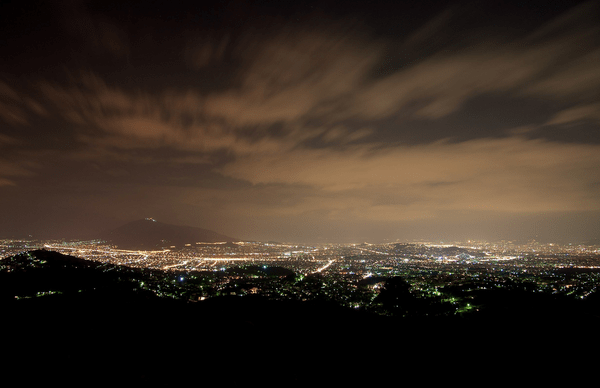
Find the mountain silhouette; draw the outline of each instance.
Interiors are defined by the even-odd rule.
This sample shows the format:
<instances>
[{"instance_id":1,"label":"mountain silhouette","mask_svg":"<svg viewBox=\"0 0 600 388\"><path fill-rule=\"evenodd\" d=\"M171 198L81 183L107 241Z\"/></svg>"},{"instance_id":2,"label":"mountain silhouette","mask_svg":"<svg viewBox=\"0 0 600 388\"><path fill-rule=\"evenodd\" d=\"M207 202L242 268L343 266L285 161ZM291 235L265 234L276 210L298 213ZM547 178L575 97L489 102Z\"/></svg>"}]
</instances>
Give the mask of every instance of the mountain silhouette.
<instances>
[{"instance_id":1,"label":"mountain silhouette","mask_svg":"<svg viewBox=\"0 0 600 388\"><path fill-rule=\"evenodd\" d=\"M174 246L177 248L183 248L189 243L192 247L198 242L226 242L239 241L238 239L226 236L213 231L197 227L173 225L160 222L150 219L143 219L141 220L136 220L103 234L101 238L108 241L122 249L149 250L168 248Z\"/></svg>"}]
</instances>

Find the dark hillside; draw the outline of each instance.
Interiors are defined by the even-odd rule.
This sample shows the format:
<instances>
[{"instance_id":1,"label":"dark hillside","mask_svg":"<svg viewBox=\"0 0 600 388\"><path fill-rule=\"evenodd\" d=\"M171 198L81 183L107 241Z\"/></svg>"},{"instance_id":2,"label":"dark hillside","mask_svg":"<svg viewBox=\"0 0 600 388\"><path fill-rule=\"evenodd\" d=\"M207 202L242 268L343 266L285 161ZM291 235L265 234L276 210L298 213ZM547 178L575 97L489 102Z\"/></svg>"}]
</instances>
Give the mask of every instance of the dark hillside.
<instances>
[{"instance_id":1,"label":"dark hillside","mask_svg":"<svg viewBox=\"0 0 600 388\"><path fill-rule=\"evenodd\" d=\"M124 267L109 266L39 249L0 261L0 292L3 311L3 334L12 341L5 349L15 370L23 376L35 365L37 373L29 378L36 382L55 380L112 382L163 383L198 381L204 374L249 372L252 377L261 370L272 378L281 365L305 367L320 359L332 361L340 357L360 362L365 357L379 357L385 365L407 367L420 365L433 356L444 360L471 359L493 360L500 355L517 361L522 355L516 350L525 345L532 350L560 355L567 345L572 355L583 347L597 345L598 304L573 303L566 299L557 302L551 295L534 295L522 290L468 292L479 311L460 315L429 317L423 314L413 314L408 317L394 316L393 312L429 308L424 300L414 297L401 278L388 279L381 295L383 305L390 305L392 315L379 315L343 307L327 299L301 300L274 300L258 295L233 295L212 297L194 304L184 298L160 297L139 284L159 278L161 285L173 285L174 274L139 271ZM247 267L237 274L266 275L284 281L286 272L279 268Z\"/></svg>"}]
</instances>

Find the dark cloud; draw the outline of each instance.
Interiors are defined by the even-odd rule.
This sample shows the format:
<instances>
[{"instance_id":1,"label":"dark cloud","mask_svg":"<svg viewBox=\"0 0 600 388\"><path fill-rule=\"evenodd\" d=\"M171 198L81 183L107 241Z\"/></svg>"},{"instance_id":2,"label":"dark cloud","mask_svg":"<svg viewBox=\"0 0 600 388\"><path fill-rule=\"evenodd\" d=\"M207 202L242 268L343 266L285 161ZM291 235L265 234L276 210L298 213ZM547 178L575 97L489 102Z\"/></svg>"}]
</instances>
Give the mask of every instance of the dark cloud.
<instances>
[{"instance_id":1,"label":"dark cloud","mask_svg":"<svg viewBox=\"0 0 600 388\"><path fill-rule=\"evenodd\" d=\"M23 26L13 21L6 27L25 31L3 43L13 57L0 67L0 190L4 203L16 203L11 212L28 214L28 226L48 208L44 221L63 218L93 225L83 215L103 220L102 224L151 215L171 221L216 228L220 232L245 238L301 239L310 238L408 234L410 224L424 234L444 236L443 228L458 220L465 227L451 228L466 235L481 230L506 230L510 220L520 219L532 228L543 214L584 218L600 210L599 177L600 81L597 1L570 6L551 2L537 5L495 3L479 6L454 2L429 2L423 5L348 5L343 9L334 2L275 7L248 3L184 4L130 2L119 9L91 1L74 1L21 9L10 5L8 15L27 21ZM28 27L39 23L44 34Z\"/></svg>"}]
</instances>

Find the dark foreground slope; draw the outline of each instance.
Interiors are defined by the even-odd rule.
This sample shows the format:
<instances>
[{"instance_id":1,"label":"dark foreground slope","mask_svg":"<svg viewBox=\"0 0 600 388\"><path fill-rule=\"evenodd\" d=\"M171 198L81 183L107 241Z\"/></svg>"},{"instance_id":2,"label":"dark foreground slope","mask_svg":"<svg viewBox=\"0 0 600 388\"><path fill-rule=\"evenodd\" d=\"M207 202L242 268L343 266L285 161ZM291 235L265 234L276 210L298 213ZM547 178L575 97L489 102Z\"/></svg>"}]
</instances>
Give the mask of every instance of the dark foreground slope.
<instances>
[{"instance_id":1,"label":"dark foreground slope","mask_svg":"<svg viewBox=\"0 0 600 388\"><path fill-rule=\"evenodd\" d=\"M512 365L528 361L536 354L569 355L574 358L597 345L597 319L579 314L556 321L557 314L540 315L527 311L506 311L506 305L495 299L491 306L500 303L504 307L490 310L483 316L407 319L369 314L340 307L330 302L275 301L253 296L230 296L210 298L196 303L161 297L139 288L141 272L126 268L112 267L42 250L27 253L1 261L0 284L3 319L2 333L5 339L6 369L34 383L70 381L83 384L123 382L173 384L198 383L214 377L227 384L242 381L275 381L284 384L299 375L317 376L324 371L332 372L338 383L400 370L423 377L423 366L429 368L432 362L447 366L455 363L463 369L466 361L471 369L479 362L489 364L509 359ZM373 360L379 369L364 369Z\"/></svg>"},{"instance_id":2,"label":"dark foreground slope","mask_svg":"<svg viewBox=\"0 0 600 388\"><path fill-rule=\"evenodd\" d=\"M9 370L33 383L56 381L107 382L121 381L134 382L182 383L214 376L218 373L235 370L234 374L226 375L230 381L244 371L259 367L261 373L293 362L294 357L305 357L309 351L308 361L318 359L322 345L330 356L342 346L356 347L362 330L373 333L378 319L326 303L308 303L273 301L258 297L218 297L195 303L161 297L139 288L141 273L132 269L108 266L43 250L39 250L4 259L0 273L0 299L3 315L2 335L12 340L3 350L8 357Z\"/></svg>"}]
</instances>

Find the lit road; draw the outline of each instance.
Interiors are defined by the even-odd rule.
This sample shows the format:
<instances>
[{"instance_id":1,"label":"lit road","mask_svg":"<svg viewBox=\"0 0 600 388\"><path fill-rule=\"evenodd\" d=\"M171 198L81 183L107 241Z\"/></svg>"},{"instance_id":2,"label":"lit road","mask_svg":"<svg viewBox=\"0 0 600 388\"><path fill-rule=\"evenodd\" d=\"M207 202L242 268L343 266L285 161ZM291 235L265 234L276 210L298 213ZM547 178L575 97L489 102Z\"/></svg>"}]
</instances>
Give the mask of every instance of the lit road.
<instances>
[{"instance_id":1,"label":"lit road","mask_svg":"<svg viewBox=\"0 0 600 388\"><path fill-rule=\"evenodd\" d=\"M312 272L312 273L316 273L321 272L329 267L335 260L330 260L328 263Z\"/></svg>"},{"instance_id":2,"label":"lit road","mask_svg":"<svg viewBox=\"0 0 600 388\"><path fill-rule=\"evenodd\" d=\"M189 261L190 260L187 260L180 263L175 264L162 267L163 270L170 268L182 266L186 265Z\"/></svg>"}]
</instances>

